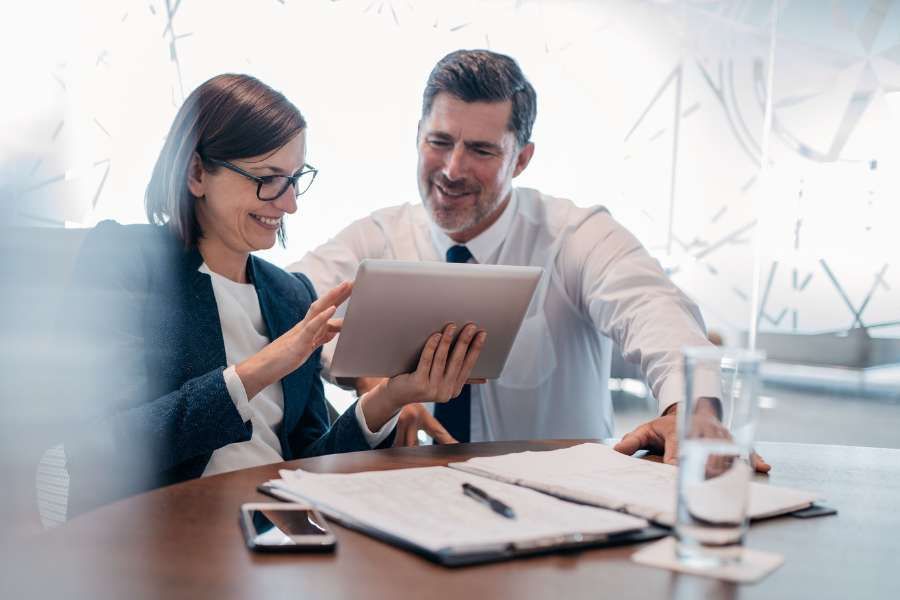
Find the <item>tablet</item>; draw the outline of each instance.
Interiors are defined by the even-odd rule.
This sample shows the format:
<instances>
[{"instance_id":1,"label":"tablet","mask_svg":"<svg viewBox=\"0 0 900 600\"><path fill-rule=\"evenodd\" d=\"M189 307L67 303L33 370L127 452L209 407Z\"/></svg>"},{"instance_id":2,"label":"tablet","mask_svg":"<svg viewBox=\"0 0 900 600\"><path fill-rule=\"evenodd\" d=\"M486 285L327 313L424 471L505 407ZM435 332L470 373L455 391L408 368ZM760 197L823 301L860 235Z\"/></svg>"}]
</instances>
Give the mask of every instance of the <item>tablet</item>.
<instances>
[{"instance_id":1,"label":"tablet","mask_svg":"<svg viewBox=\"0 0 900 600\"><path fill-rule=\"evenodd\" d=\"M543 271L540 267L464 264L437 262L409 262L366 259L360 264L332 360L331 373L333 377L391 376L414 371L427 338L451 322L457 325L458 331L469 322L475 323L489 335L471 375L472 378L497 379L501 373Z\"/></svg>"}]
</instances>

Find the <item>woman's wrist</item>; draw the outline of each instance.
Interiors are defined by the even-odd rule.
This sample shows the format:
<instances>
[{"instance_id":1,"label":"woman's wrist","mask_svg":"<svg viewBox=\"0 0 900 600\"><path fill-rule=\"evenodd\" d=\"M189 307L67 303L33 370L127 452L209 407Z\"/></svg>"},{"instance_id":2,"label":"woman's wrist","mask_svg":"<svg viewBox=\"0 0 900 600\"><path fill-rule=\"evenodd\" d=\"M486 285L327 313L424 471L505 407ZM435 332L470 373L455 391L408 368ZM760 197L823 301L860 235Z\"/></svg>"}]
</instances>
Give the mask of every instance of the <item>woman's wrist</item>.
<instances>
[{"instance_id":1,"label":"woman's wrist","mask_svg":"<svg viewBox=\"0 0 900 600\"><path fill-rule=\"evenodd\" d=\"M368 391L360 396L358 401L361 406L363 415L370 431L377 431L395 415L402 407L405 403L397 401L388 390L387 385L388 380L383 380Z\"/></svg>"},{"instance_id":2,"label":"woman's wrist","mask_svg":"<svg viewBox=\"0 0 900 600\"><path fill-rule=\"evenodd\" d=\"M244 386L248 399L252 400L259 392L281 379L292 370L284 365L285 360L280 360L277 353L270 357L271 352L266 352L268 348L235 365L235 370Z\"/></svg>"}]
</instances>

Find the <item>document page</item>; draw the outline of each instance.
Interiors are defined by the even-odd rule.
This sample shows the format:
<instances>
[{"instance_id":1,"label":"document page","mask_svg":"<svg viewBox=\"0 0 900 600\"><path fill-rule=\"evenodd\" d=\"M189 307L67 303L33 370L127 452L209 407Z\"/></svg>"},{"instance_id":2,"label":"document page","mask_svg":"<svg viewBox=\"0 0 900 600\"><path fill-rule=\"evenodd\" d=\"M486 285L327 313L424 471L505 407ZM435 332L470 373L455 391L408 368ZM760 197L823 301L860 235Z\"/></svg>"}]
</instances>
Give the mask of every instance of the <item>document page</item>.
<instances>
[{"instance_id":1,"label":"document page","mask_svg":"<svg viewBox=\"0 0 900 600\"><path fill-rule=\"evenodd\" d=\"M554 494L561 497L617 510L669 525L674 522L677 467L626 456L605 445L586 443L564 449L539 452L529 451L498 456L474 458L460 463L451 463L449 467ZM758 518L790 512L808 506L819 498L815 493L750 482L749 512L750 518Z\"/></svg>"},{"instance_id":2,"label":"document page","mask_svg":"<svg viewBox=\"0 0 900 600\"><path fill-rule=\"evenodd\" d=\"M513 543L521 547L554 540L563 536L607 534L640 529L648 525L646 521L616 512L571 503L525 488L487 479L444 467L428 467L345 474L322 474L281 470L282 479L269 482L278 489L309 502L326 514L349 523L376 529L403 539L433 552L454 551L501 549ZM514 509L515 519L507 518L495 512L487 505L463 494L462 483L470 483Z\"/></svg>"}]
</instances>

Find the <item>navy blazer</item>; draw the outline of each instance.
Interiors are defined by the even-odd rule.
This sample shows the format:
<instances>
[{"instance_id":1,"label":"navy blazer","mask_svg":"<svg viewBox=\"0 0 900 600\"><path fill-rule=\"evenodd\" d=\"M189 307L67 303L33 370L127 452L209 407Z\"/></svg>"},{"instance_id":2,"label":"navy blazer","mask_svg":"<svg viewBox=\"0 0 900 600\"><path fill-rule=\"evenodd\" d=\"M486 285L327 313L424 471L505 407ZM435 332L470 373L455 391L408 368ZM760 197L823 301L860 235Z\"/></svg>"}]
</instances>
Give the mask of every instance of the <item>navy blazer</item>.
<instances>
[{"instance_id":1,"label":"navy blazer","mask_svg":"<svg viewBox=\"0 0 900 600\"><path fill-rule=\"evenodd\" d=\"M196 248L188 249L165 227L150 225L121 225L107 220L96 227L87 237L77 259L67 303L67 316L59 339L72 350L60 368L62 392L82 404L85 421L64 441L70 478L69 515L135 492L201 476L215 449L251 438L251 422L243 422L229 395L223 377L226 359L222 330L210 276L198 271L203 259ZM351 406L330 428L320 372L320 349L300 367L282 380L285 413L278 433L284 459L369 449ZM269 338L276 339L302 319L316 296L311 282L302 274L290 274L251 254L246 270L256 289Z\"/></svg>"}]
</instances>

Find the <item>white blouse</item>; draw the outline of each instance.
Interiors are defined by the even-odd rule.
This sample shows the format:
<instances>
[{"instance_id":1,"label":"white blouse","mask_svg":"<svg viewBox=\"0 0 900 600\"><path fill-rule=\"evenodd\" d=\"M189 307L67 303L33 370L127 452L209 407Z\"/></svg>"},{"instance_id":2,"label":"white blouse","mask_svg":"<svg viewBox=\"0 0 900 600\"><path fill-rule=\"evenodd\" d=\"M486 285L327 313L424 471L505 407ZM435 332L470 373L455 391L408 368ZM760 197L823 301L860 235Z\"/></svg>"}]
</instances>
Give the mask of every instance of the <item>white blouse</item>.
<instances>
[{"instance_id":1,"label":"white blouse","mask_svg":"<svg viewBox=\"0 0 900 600\"><path fill-rule=\"evenodd\" d=\"M250 400L234 366L263 349L269 342L254 284L238 283L211 271L204 262L198 270L210 275L220 320L228 367L224 372L225 383L234 404L243 419L252 423L252 435L249 441L230 444L214 451L204 471L203 476L283 461L283 454L278 434L282 423L284 408L283 388L280 381L266 387ZM369 445L374 448L385 439L395 426L398 418L397 414L377 432L371 432L365 422L360 403L356 404L355 416Z\"/></svg>"}]
</instances>

